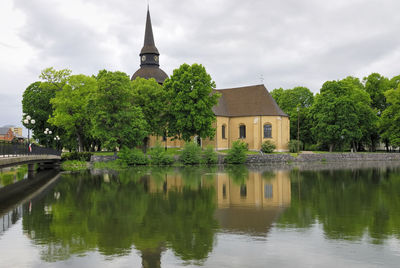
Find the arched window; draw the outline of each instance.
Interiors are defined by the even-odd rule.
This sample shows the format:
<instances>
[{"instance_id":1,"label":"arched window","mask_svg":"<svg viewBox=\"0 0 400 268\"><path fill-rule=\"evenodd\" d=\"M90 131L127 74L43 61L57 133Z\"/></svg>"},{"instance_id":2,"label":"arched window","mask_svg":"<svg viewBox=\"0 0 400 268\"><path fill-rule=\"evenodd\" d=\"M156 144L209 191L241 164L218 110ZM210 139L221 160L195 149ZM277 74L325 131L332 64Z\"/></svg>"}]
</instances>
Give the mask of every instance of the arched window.
<instances>
[{"instance_id":1,"label":"arched window","mask_svg":"<svg viewBox=\"0 0 400 268\"><path fill-rule=\"evenodd\" d=\"M272 128L271 124L265 124L264 127L264 138L272 138Z\"/></svg>"},{"instance_id":2,"label":"arched window","mask_svg":"<svg viewBox=\"0 0 400 268\"><path fill-rule=\"evenodd\" d=\"M226 124L222 125L222 139L226 139L226 125L224 125Z\"/></svg>"},{"instance_id":3,"label":"arched window","mask_svg":"<svg viewBox=\"0 0 400 268\"><path fill-rule=\"evenodd\" d=\"M239 138L244 139L246 138L246 126L244 125L240 125L239 128Z\"/></svg>"}]
</instances>

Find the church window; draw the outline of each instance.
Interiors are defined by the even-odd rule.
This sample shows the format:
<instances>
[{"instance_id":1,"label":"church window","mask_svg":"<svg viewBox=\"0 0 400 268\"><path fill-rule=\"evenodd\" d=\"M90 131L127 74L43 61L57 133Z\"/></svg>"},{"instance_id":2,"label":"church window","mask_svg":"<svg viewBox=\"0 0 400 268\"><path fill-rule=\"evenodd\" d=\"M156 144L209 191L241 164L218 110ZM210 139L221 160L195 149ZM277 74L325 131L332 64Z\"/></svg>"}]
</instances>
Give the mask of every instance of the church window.
<instances>
[{"instance_id":1,"label":"church window","mask_svg":"<svg viewBox=\"0 0 400 268\"><path fill-rule=\"evenodd\" d=\"M272 128L271 124L265 124L264 127L264 138L272 138Z\"/></svg>"},{"instance_id":2,"label":"church window","mask_svg":"<svg viewBox=\"0 0 400 268\"><path fill-rule=\"evenodd\" d=\"M246 138L246 126L244 125L240 125L239 128L239 138L244 139Z\"/></svg>"},{"instance_id":3,"label":"church window","mask_svg":"<svg viewBox=\"0 0 400 268\"><path fill-rule=\"evenodd\" d=\"M226 124L222 125L222 139L226 139L226 125L224 125Z\"/></svg>"}]
</instances>

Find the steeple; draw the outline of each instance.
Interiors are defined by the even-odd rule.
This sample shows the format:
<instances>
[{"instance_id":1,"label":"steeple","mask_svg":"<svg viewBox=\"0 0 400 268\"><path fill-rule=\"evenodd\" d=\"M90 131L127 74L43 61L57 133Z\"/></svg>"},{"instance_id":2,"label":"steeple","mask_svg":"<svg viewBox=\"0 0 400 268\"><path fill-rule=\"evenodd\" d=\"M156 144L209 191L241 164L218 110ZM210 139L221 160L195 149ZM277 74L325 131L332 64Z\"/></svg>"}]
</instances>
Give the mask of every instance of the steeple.
<instances>
[{"instance_id":1,"label":"steeple","mask_svg":"<svg viewBox=\"0 0 400 268\"><path fill-rule=\"evenodd\" d=\"M140 56L144 55L149 53L159 55L159 53L155 45L154 40L152 28L150 13L148 7L147 11L147 15L145 32L144 41L144 45L141 51Z\"/></svg>"},{"instance_id":2,"label":"steeple","mask_svg":"<svg viewBox=\"0 0 400 268\"><path fill-rule=\"evenodd\" d=\"M145 79L154 78L161 85L167 77L168 77L164 71L159 68L159 56L160 54L157 49L155 45L152 27L149 9L149 6L147 9L147 14L145 31L144 40L144 44L139 55L140 55L140 69L135 72L131 78L132 81L137 77L147 78Z\"/></svg>"}]
</instances>

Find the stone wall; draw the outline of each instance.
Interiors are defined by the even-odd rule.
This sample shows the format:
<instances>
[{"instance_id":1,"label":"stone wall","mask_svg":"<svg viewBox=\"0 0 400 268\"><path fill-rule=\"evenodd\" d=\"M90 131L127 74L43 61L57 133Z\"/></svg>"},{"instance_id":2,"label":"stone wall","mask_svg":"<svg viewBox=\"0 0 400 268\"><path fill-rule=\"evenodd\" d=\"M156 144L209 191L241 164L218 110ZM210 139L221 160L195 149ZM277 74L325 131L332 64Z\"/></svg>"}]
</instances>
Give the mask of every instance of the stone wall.
<instances>
[{"instance_id":1,"label":"stone wall","mask_svg":"<svg viewBox=\"0 0 400 268\"><path fill-rule=\"evenodd\" d=\"M294 157L289 154L280 154L248 155L246 163L251 164L264 164L282 162L336 162L359 161L400 161L400 153L319 153L321 154L316 153L314 154L300 154L296 157Z\"/></svg>"}]
</instances>

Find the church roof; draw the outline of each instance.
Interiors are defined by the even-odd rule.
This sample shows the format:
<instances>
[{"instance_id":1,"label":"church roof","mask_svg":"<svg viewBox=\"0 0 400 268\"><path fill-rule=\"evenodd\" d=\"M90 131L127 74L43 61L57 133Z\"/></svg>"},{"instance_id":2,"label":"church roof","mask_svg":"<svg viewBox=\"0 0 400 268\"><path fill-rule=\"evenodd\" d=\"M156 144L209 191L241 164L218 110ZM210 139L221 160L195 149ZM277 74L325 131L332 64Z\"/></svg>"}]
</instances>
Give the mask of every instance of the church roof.
<instances>
[{"instance_id":1,"label":"church roof","mask_svg":"<svg viewBox=\"0 0 400 268\"><path fill-rule=\"evenodd\" d=\"M158 66L143 66L139 69L132 75L131 80L135 80L138 76L139 77L147 79L154 78L158 83L162 84L168 76L162 69L158 68Z\"/></svg>"},{"instance_id":2,"label":"church roof","mask_svg":"<svg viewBox=\"0 0 400 268\"><path fill-rule=\"evenodd\" d=\"M218 104L213 107L213 111L216 116L238 117L243 116L283 116L287 117L288 115L281 110L264 85L254 85L252 86L233 88L214 90L222 95Z\"/></svg>"},{"instance_id":3,"label":"church roof","mask_svg":"<svg viewBox=\"0 0 400 268\"><path fill-rule=\"evenodd\" d=\"M158 49L156 48L153 35L152 27L149 9L147 11L146 27L145 30L144 45L140 53L140 56L144 54L150 53L159 55Z\"/></svg>"}]
</instances>

